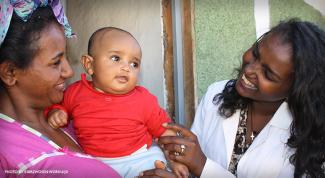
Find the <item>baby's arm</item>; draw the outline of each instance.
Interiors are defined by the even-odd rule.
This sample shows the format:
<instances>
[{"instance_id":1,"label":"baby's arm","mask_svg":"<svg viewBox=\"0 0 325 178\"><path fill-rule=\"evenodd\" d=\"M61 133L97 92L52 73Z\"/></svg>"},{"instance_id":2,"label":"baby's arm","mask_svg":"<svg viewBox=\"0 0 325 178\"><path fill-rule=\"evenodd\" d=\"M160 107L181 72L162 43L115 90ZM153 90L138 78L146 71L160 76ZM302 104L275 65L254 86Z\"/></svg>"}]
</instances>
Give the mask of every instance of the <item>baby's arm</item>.
<instances>
[{"instance_id":1,"label":"baby's arm","mask_svg":"<svg viewBox=\"0 0 325 178\"><path fill-rule=\"evenodd\" d=\"M55 129L60 128L58 127L62 127L66 125L67 125L68 121L68 116L66 112L62 110L58 109L54 109L48 112L48 122L51 127Z\"/></svg>"},{"instance_id":2,"label":"baby's arm","mask_svg":"<svg viewBox=\"0 0 325 178\"><path fill-rule=\"evenodd\" d=\"M161 136L177 136L177 134L174 130L168 129L166 129L162 134Z\"/></svg>"},{"instance_id":3,"label":"baby's arm","mask_svg":"<svg viewBox=\"0 0 325 178\"><path fill-rule=\"evenodd\" d=\"M188 178L189 176L189 171L186 165L183 164L178 162L173 161L168 158L168 155L166 155L166 158L169 163L171 169L178 177L183 178ZM166 129L168 130L165 130L161 136L177 136L177 133L174 131L170 129ZM168 152L167 154L169 154Z\"/></svg>"}]
</instances>

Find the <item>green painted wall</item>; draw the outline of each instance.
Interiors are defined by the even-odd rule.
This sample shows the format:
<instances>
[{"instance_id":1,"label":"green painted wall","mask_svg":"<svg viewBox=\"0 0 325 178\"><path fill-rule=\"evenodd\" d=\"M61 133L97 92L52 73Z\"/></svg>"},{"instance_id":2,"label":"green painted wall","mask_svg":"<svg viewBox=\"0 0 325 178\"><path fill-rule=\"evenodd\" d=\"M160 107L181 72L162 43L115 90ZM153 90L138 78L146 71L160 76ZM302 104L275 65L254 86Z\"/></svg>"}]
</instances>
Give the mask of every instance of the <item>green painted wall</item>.
<instances>
[{"instance_id":1,"label":"green painted wall","mask_svg":"<svg viewBox=\"0 0 325 178\"><path fill-rule=\"evenodd\" d=\"M254 15L254 0L195 0L194 18L195 40L195 71L197 95L199 100L205 92L208 86L212 83L220 80L234 78L236 75L234 69L240 65L243 52L250 47L256 39ZM272 26L276 24L281 20L287 19L291 17L299 17L300 19L312 21L319 25L325 29L325 18L316 10L301 0L269 0L271 19L271 24Z\"/></svg>"},{"instance_id":2,"label":"green painted wall","mask_svg":"<svg viewBox=\"0 0 325 178\"><path fill-rule=\"evenodd\" d=\"M195 43L196 79L197 93L200 99L209 85L215 81L224 79L228 79L235 74L233 69L239 65L241 60L241 52L255 40L255 27L254 22L253 1L223 0L195 0Z\"/></svg>"},{"instance_id":3,"label":"green painted wall","mask_svg":"<svg viewBox=\"0 0 325 178\"><path fill-rule=\"evenodd\" d=\"M316 24L318 24L321 28L325 29L325 17L320 14L319 12L309 5L307 4L302 0L270 0L270 4L271 24L272 26L276 25L279 21L287 19L293 17L297 17L303 20L305 20L313 22Z\"/></svg>"}]
</instances>

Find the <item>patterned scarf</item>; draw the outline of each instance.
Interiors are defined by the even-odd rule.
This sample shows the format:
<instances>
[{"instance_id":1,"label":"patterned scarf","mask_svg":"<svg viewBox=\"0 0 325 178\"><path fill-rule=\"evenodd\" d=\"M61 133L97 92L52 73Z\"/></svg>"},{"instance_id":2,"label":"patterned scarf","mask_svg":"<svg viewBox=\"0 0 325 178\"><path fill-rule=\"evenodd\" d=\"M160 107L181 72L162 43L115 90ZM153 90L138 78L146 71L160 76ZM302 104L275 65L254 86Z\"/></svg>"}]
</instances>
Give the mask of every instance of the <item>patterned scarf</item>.
<instances>
[{"instance_id":1,"label":"patterned scarf","mask_svg":"<svg viewBox=\"0 0 325 178\"><path fill-rule=\"evenodd\" d=\"M70 38L75 36L72 32L71 26L69 24L67 18L64 14L63 6L62 5L59 0L0 0L0 45L1 45L5 37L8 30L13 12L14 11L22 20L26 22L34 11L35 10L39 7L51 6L49 7L51 7L56 18L59 23L64 27L65 35L66 37Z\"/></svg>"}]
</instances>

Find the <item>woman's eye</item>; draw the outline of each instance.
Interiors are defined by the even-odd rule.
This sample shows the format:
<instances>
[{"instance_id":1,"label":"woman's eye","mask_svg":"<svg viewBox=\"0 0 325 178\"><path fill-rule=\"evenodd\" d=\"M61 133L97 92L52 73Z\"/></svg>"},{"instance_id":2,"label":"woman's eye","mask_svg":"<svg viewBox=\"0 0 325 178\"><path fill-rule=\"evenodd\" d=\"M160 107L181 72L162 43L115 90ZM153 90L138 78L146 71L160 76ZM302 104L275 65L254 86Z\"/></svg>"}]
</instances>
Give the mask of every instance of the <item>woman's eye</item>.
<instances>
[{"instance_id":1,"label":"woman's eye","mask_svg":"<svg viewBox=\"0 0 325 178\"><path fill-rule=\"evenodd\" d=\"M120 58L117 56L112 56L111 59L113 61L119 61Z\"/></svg>"},{"instance_id":2,"label":"woman's eye","mask_svg":"<svg viewBox=\"0 0 325 178\"><path fill-rule=\"evenodd\" d=\"M58 60L53 63L56 67L57 66L61 63L61 60Z\"/></svg>"},{"instance_id":3,"label":"woman's eye","mask_svg":"<svg viewBox=\"0 0 325 178\"><path fill-rule=\"evenodd\" d=\"M257 43L253 45L252 54L255 59L259 59L260 57L260 55L258 49L258 44Z\"/></svg>"},{"instance_id":4,"label":"woman's eye","mask_svg":"<svg viewBox=\"0 0 325 178\"><path fill-rule=\"evenodd\" d=\"M135 62L133 62L129 65L133 68L138 68L139 64Z\"/></svg>"},{"instance_id":5,"label":"woman's eye","mask_svg":"<svg viewBox=\"0 0 325 178\"><path fill-rule=\"evenodd\" d=\"M253 57L256 58L257 58L257 55L255 50L253 50L252 53Z\"/></svg>"},{"instance_id":6,"label":"woman's eye","mask_svg":"<svg viewBox=\"0 0 325 178\"><path fill-rule=\"evenodd\" d=\"M273 81L272 74L270 72L265 70L264 74L266 78L272 81Z\"/></svg>"}]
</instances>

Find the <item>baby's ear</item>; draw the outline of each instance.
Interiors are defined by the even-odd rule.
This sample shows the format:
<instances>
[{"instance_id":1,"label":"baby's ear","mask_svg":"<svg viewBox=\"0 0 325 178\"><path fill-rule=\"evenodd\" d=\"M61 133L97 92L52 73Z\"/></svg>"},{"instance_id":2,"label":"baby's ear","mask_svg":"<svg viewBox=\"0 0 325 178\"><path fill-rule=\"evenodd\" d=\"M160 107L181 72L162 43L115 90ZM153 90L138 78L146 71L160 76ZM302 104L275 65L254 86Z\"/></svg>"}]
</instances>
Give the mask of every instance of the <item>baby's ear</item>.
<instances>
[{"instance_id":1,"label":"baby's ear","mask_svg":"<svg viewBox=\"0 0 325 178\"><path fill-rule=\"evenodd\" d=\"M90 75L93 75L94 71L93 70L93 63L94 59L89 55L82 55L81 60L82 65L86 73Z\"/></svg>"},{"instance_id":2,"label":"baby's ear","mask_svg":"<svg viewBox=\"0 0 325 178\"><path fill-rule=\"evenodd\" d=\"M5 85L9 87L15 85L15 84L17 81L17 69L15 65L13 63L9 62L4 62L0 64L0 78Z\"/></svg>"}]
</instances>

